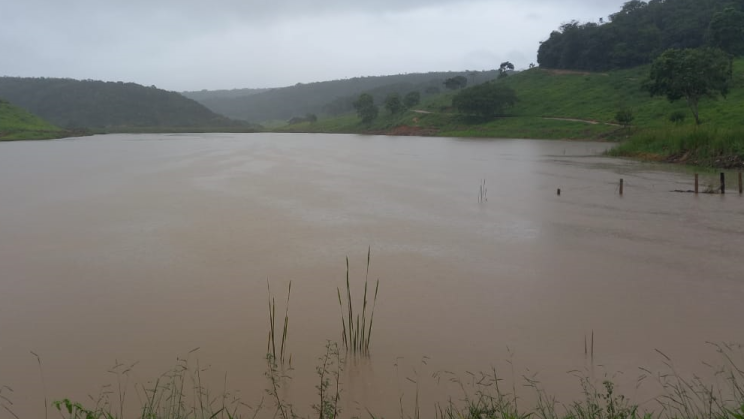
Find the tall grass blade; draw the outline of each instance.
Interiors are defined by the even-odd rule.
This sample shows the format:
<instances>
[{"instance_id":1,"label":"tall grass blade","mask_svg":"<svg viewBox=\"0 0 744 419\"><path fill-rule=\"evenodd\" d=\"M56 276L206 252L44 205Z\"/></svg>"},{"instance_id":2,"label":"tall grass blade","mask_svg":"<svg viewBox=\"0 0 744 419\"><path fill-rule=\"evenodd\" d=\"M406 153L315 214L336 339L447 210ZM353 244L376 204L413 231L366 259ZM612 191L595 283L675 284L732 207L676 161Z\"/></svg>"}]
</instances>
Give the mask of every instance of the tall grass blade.
<instances>
[{"instance_id":1,"label":"tall grass blade","mask_svg":"<svg viewBox=\"0 0 744 419\"><path fill-rule=\"evenodd\" d=\"M276 305L275 300L273 297L271 305L272 307L271 319L271 323L272 343L272 354L275 358L276 355L275 336L275 327L276 309Z\"/></svg>"},{"instance_id":2,"label":"tall grass blade","mask_svg":"<svg viewBox=\"0 0 744 419\"><path fill-rule=\"evenodd\" d=\"M280 359L283 365L284 364L285 354L285 343L287 338L288 330L288 311L292 285L292 281L289 282L285 311L285 316L283 329L281 346L280 353Z\"/></svg>"},{"instance_id":3,"label":"tall grass blade","mask_svg":"<svg viewBox=\"0 0 744 419\"><path fill-rule=\"evenodd\" d=\"M377 298L379 289L379 278L376 283L375 292L374 296L373 303L367 335L367 340L365 348L365 351L369 352L369 346L371 339L372 328Z\"/></svg>"},{"instance_id":4,"label":"tall grass blade","mask_svg":"<svg viewBox=\"0 0 744 419\"><path fill-rule=\"evenodd\" d=\"M362 311L354 316L352 296L350 280L350 266L348 256L346 258L346 292L347 306L344 307L339 286L337 289L337 296L341 310L342 328L342 336L344 345L348 351L357 352L368 353L369 349L376 302L379 290L379 279L377 280L372 308L368 317L370 302L369 273L371 262L371 247L368 247L366 272L362 300Z\"/></svg>"},{"instance_id":5,"label":"tall grass blade","mask_svg":"<svg viewBox=\"0 0 744 419\"><path fill-rule=\"evenodd\" d=\"M349 270L349 261L347 255L346 260L346 274L347 296L348 314L349 336L350 340L355 349L355 345L352 339L354 335L353 325L353 311L351 293L350 289Z\"/></svg>"},{"instance_id":6,"label":"tall grass blade","mask_svg":"<svg viewBox=\"0 0 744 419\"><path fill-rule=\"evenodd\" d=\"M342 338L344 346L348 349L348 344L347 335L346 324L345 322L343 306L340 293L340 290L337 286L337 291L338 299L341 311L342 329Z\"/></svg>"}]
</instances>

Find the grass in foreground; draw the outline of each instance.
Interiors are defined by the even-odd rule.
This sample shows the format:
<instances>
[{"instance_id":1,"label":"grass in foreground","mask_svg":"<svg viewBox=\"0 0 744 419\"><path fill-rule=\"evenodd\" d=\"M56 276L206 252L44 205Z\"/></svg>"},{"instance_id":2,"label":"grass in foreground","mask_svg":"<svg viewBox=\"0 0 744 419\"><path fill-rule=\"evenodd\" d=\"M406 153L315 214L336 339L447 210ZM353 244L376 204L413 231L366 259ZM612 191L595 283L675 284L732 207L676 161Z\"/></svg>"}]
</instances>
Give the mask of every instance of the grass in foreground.
<instances>
[{"instance_id":1,"label":"grass in foreground","mask_svg":"<svg viewBox=\"0 0 744 419\"><path fill-rule=\"evenodd\" d=\"M592 378L576 371L570 373L571 380L578 380L582 390L580 398L570 403L561 403L547 393L536 380L525 377L524 383L513 383L508 388L495 369L475 374L469 373L465 381L448 371L436 372L433 377L437 381L443 379L461 390L447 400L434 404L435 419L744 419L744 353L741 345L717 344L712 346L719 355L720 365L713 367L714 377L711 383L694 376L688 378L677 371L671 359L662 353L666 366L664 371L654 372L641 368L642 374L638 382L651 380L659 387L660 395L642 408L621 394L609 377ZM200 363L181 358L174 368L149 383L133 385L139 407L136 411L125 412L123 407L127 402L132 367L118 364L110 371L116 375L116 383L104 387L99 397L86 404L66 399L53 402L51 407L57 410L63 419L226 419L268 417L286 419L308 418L333 419L344 417L340 402L343 392L342 373L347 361L337 344L328 342L316 368L317 382L314 389L318 401L305 409L293 406L285 397L290 380L286 370L278 366L271 354L267 355L266 386L265 395L253 395L259 402L251 407L235 394L225 391L214 393L202 383ZM421 419L421 408L417 389L413 412L405 412L402 400L390 400L391 405L401 404L400 419ZM1 387L0 392L0 408L18 418L12 411L9 387ZM516 388L520 384L534 393L534 402L528 406L516 395ZM373 411L367 410L370 419L376 418ZM300 409L313 413L301 414Z\"/></svg>"}]
</instances>

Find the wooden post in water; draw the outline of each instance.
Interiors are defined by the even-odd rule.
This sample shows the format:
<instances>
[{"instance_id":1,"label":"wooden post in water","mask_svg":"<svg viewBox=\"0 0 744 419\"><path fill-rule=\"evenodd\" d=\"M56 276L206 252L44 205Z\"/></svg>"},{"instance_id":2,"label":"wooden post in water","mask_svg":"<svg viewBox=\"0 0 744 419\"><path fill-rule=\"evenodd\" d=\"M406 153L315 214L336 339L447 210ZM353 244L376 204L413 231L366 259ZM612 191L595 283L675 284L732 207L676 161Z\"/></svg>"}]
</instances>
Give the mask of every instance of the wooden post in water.
<instances>
[{"instance_id":1,"label":"wooden post in water","mask_svg":"<svg viewBox=\"0 0 744 419\"><path fill-rule=\"evenodd\" d=\"M557 196L560 196L561 194L561 190L559 187L557 190Z\"/></svg>"},{"instance_id":2,"label":"wooden post in water","mask_svg":"<svg viewBox=\"0 0 744 419\"><path fill-rule=\"evenodd\" d=\"M621 177L619 185L619 191L620 195L623 195L624 191L624 181Z\"/></svg>"},{"instance_id":3,"label":"wooden post in water","mask_svg":"<svg viewBox=\"0 0 744 419\"><path fill-rule=\"evenodd\" d=\"M726 173L722 172L720 174L720 190L721 194L725 194L726 187L725 182L725 174Z\"/></svg>"},{"instance_id":4,"label":"wooden post in water","mask_svg":"<svg viewBox=\"0 0 744 419\"><path fill-rule=\"evenodd\" d=\"M744 185L743 181L742 172L743 171L739 170L738 175L739 195L744 194Z\"/></svg>"},{"instance_id":5,"label":"wooden post in water","mask_svg":"<svg viewBox=\"0 0 744 419\"><path fill-rule=\"evenodd\" d=\"M696 173L694 176L694 193L697 194L699 193L699 174Z\"/></svg>"}]
</instances>

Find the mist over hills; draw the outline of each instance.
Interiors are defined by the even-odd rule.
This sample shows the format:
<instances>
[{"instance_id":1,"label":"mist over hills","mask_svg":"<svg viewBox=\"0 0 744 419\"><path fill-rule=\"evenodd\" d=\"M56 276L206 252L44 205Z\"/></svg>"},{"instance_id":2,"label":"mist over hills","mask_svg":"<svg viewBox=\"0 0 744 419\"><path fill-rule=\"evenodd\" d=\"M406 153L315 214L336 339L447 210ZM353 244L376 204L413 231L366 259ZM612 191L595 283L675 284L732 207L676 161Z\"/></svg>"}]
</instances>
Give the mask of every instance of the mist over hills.
<instances>
[{"instance_id":1,"label":"mist over hills","mask_svg":"<svg viewBox=\"0 0 744 419\"><path fill-rule=\"evenodd\" d=\"M248 96L262 93L271 90L271 88L237 88L233 89L209 90L205 89L194 91L185 91L180 93L184 96L197 101L219 98L230 98Z\"/></svg>"},{"instance_id":2,"label":"mist over hills","mask_svg":"<svg viewBox=\"0 0 744 419\"><path fill-rule=\"evenodd\" d=\"M216 91L183 92L184 96L198 101L213 111L229 117L255 122L278 120L286 120L311 113L317 115L330 116L342 114L353 110L353 101L362 93L371 93L377 103L381 103L388 94L393 93L405 94L411 91L419 91L423 96L437 94L445 90L443 83L445 79L460 76L466 77L471 84L481 83L498 78L498 70L481 71L437 72L365 77L311 83L305 84L299 83L293 86L257 91L258 89L243 89Z\"/></svg>"}]
</instances>

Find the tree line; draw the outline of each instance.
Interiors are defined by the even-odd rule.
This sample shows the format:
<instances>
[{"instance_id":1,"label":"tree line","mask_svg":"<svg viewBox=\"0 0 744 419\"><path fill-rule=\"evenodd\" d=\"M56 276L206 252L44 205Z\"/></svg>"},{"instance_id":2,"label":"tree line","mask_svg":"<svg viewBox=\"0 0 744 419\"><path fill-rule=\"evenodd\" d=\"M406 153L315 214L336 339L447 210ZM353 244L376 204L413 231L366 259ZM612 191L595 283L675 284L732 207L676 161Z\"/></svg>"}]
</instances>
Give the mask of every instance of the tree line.
<instances>
[{"instance_id":1,"label":"tree line","mask_svg":"<svg viewBox=\"0 0 744 419\"><path fill-rule=\"evenodd\" d=\"M744 54L744 0L652 0L648 1L632 0L625 3L620 11L611 15L607 21L601 19L597 22L582 23L575 21L564 24L556 31L552 32L547 40L541 43L538 52L538 63L542 68L600 71L633 67L649 63L668 49L685 49L705 47L719 48L731 54L740 55Z\"/></svg>"},{"instance_id":2,"label":"tree line","mask_svg":"<svg viewBox=\"0 0 744 419\"><path fill-rule=\"evenodd\" d=\"M445 79L442 85L451 90L460 90L457 94L453 96L452 105L460 114L477 116L485 118L491 118L504 115L507 109L512 107L517 103L518 99L515 91L509 87L494 80L490 80L467 88L468 82L467 78L461 75ZM388 94L383 103L384 108L392 115L398 114L419 104L421 100L421 93L417 91L411 91L402 97L399 93L395 92ZM376 105L374 96L368 93L363 93L352 103L362 123L369 124L379 116L380 108ZM499 80L507 76L509 71L514 69L514 65L509 62L501 63Z\"/></svg>"}]
</instances>

